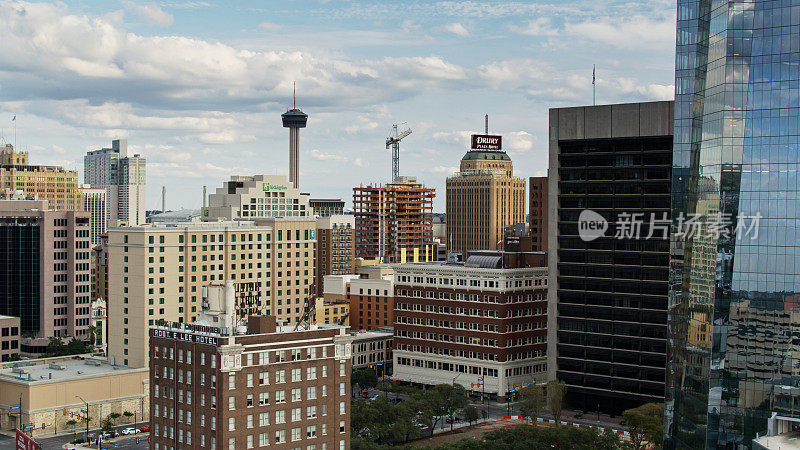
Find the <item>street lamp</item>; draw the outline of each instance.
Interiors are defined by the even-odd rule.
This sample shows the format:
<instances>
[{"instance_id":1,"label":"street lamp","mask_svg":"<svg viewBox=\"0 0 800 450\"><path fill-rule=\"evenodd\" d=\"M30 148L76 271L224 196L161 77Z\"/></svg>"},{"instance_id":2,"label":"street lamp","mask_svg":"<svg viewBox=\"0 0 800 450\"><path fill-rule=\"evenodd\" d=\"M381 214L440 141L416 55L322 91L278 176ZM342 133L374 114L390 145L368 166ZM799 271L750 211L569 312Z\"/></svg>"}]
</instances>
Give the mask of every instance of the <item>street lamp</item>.
<instances>
[{"instance_id":1,"label":"street lamp","mask_svg":"<svg viewBox=\"0 0 800 450\"><path fill-rule=\"evenodd\" d=\"M80 399L81 401L85 403L86 407L85 414L86 412L86 434L85 439L88 446L89 441L88 437L89 431L89 405L81 396L77 395L75 397Z\"/></svg>"}]
</instances>

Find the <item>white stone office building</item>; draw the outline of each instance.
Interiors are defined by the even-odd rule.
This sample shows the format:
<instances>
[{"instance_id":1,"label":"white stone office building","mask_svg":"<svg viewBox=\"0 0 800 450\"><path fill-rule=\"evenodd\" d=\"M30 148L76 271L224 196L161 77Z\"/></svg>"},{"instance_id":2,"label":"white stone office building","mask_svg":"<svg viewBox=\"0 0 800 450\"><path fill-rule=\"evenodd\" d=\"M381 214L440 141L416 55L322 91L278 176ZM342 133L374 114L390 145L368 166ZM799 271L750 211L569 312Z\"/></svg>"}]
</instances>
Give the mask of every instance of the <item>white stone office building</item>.
<instances>
[{"instance_id":1,"label":"white stone office building","mask_svg":"<svg viewBox=\"0 0 800 450\"><path fill-rule=\"evenodd\" d=\"M127 140L122 139L112 141L112 147L88 152L84 159L84 182L94 188L103 188L107 190L107 203L108 219L125 222L132 226L144 224L146 220L145 213L146 159L137 153L128 157Z\"/></svg>"},{"instance_id":2,"label":"white stone office building","mask_svg":"<svg viewBox=\"0 0 800 450\"><path fill-rule=\"evenodd\" d=\"M225 182L221 188L217 188L215 193L209 195L209 206L203 209L203 216L213 218L224 218L230 220L241 218L253 219L271 217L315 217L309 203L309 195L301 192L281 175L255 175L253 176L232 176L230 180Z\"/></svg>"}]
</instances>

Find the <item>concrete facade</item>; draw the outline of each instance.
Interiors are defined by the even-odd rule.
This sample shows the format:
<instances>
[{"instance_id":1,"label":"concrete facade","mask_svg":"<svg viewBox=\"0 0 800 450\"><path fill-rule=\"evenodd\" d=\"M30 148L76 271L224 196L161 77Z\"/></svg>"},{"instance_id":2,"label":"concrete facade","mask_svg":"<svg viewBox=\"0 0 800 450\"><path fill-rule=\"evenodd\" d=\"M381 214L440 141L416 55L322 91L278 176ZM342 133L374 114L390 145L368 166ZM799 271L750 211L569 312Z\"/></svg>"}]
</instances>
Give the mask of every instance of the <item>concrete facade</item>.
<instances>
[{"instance_id":1,"label":"concrete facade","mask_svg":"<svg viewBox=\"0 0 800 450\"><path fill-rule=\"evenodd\" d=\"M506 227L524 221L525 215L525 179L513 178L513 163L504 151L477 151L473 150L466 153L460 162L460 172L446 179L447 200L446 227L448 251L459 252L463 255L472 250L490 250L499 248Z\"/></svg>"},{"instance_id":2,"label":"concrete facade","mask_svg":"<svg viewBox=\"0 0 800 450\"><path fill-rule=\"evenodd\" d=\"M137 368L147 363L147 328L161 319L178 322L191 323L199 317L202 287L209 284L232 280L236 286L239 316L270 313L284 322L296 323L305 312L314 278L315 222L312 218L266 218L255 221L187 222L150 224L138 227L122 227L109 229L109 328L114 331L110 337L110 355Z\"/></svg>"},{"instance_id":3,"label":"concrete facade","mask_svg":"<svg viewBox=\"0 0 800 450\"><path fill-rule=\"evenodd\" d=\"M106 361L95 359L87 359L71 357L49 358L20 363L6 363L0 366L0 428L8 431L20 425L17 409L9 416L10 406L17 406L22 397L22 425L35 425L33 436L38 432L51 432L72 429L79 433L85 429L85 415L80 410L86 410L84 400L89 403L90 427L100 427L102 419L115 412L121 415L127 411L135 415L138 420L147 419L149 412L149 375L147 369L137 369L121 366L112 366ZM127 419L122 415L116 423L124 423ZM76 421L73 425L67 424L70 420Z\"/></svg>"},{"instance_id":4,"label":"concrete facade","mask_svg":"<svg viewBox=\"0 0 800 450\"><path fill-rule=\"evenodd\" d=\"M209 195L209 206L202 209L202 217L232 220L241 218L252 219L274 217L313 218L314 214L309 204L309 195L302 192L282 175L255 175L253 176L233 176L213 193Z\"/></svg>"},{"instance_id":5,"label":"concrete facade","mask_svg":"<svg viewBox=\"0 0 800 450\"><path fill-rule=\"evenodd\" d=\"M127 139L112 140L112 147L88 152L84 158L84 182L94 188L106 189L107 193L106 205L108 220L127 222L130 225L139 225L145 223L146 159L138 154L128 156Z\"/></svg>"},{"instance_id":6,"label":"concrete facade","mask_svg":"<svg viewBox=\"0 0 800 450\"><path fill-rule=\"evenodd\" d=\"M0 315L0 361L5 362L19 356L21 344L21 336L20 321L19 317L7 316Z\"/></svg>"},{"instance_id":7,"label":"concrete facade","mask_svg":"<svg viewBox=\"0 0 800 450\"><path fill-rule=\"evenodd\" d=\"M354 236L355 224L353 215L333 215L325 217L319 217L316 222L317 238L316 271L315 287L317 296L323 295L324 288L323 284L325 275L340 275L353 273L355 256L355 240Z\"/></svg>"},{"instance_id":8,"label":"concrete facade","mask_svg":"<svg viewBox=\"0 0 800 450\"><path fill-rule=\"evenodd\" d=\"M21 331L30 335L22 343L22 354L40 354L48 342L49 337L75 337L81 340L87 340L86 329L89 324L90 284L90 214L82 211L56 211L49 209L47 201L0 200L0 248L7 251L0 251L0 292L0 314L19 317L21 321Z\"/></svg>"},{"instance_id":9,"label":"concrete facade","mask_svg":"<svg viewBox=\"0 0 800 450\"><path fill-rule=\"evenodd\" d=\"M28 165L28 152L17 152L10 143L0 149L0 200L14 199L15 192L20 191L24 194L39 200L46 200L51 209L63 211L82 211L82 199L79 190L78 175L76 171L71 171L55 166Z\"/></svg>"}]
</instances>

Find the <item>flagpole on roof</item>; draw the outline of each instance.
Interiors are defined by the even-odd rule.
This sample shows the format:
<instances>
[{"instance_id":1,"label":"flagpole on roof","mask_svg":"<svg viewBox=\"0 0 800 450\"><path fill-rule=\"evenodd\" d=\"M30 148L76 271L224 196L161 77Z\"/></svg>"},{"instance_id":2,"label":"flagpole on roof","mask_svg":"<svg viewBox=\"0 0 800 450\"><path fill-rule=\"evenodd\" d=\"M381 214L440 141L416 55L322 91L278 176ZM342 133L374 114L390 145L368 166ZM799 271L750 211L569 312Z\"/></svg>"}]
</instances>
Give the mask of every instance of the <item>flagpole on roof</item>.
<instances>
[{"instance_id":1,"label":"flagpole on roof","mask_svg":"<svg viewBox=\"0 0 800 450\"><path fill-rule=\"evenodd\" d=\"M596 105L596 82L595 73L596 75L595 69L595 65L593 64L592 84L593 88L593 106Z\"/></svg>"},{"instance_id":2,"label":"flagpole on roof","mask_svg":"<svg viewBox=\"0 0 800 450\"><path fill-rule=\"evenodd\" d=\"M12 121L14 124L14 149L18 151L17 148L17 131L16 118L16 114L15 114L12 119Z\"/></svg>"}]
</instances>

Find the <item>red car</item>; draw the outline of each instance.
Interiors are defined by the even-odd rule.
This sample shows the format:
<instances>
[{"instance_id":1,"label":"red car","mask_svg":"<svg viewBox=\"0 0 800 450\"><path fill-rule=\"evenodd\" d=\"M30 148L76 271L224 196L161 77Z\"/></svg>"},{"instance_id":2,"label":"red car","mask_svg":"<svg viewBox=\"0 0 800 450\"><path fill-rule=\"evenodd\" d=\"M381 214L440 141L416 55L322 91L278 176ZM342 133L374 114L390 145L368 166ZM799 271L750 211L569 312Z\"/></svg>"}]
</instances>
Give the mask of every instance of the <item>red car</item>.
<instances>
[{"instance_id":1,"label":"red car","mask_svg":"<svg viewBox=\"0 0 800 450\"><path fill-rule=\"evenodd\" d=\"M140 431L144 433L145 432L149 432L150 430L150 429L149 425L146 425L142 427L141 426Z\"/></svg>"}]
</instances>

